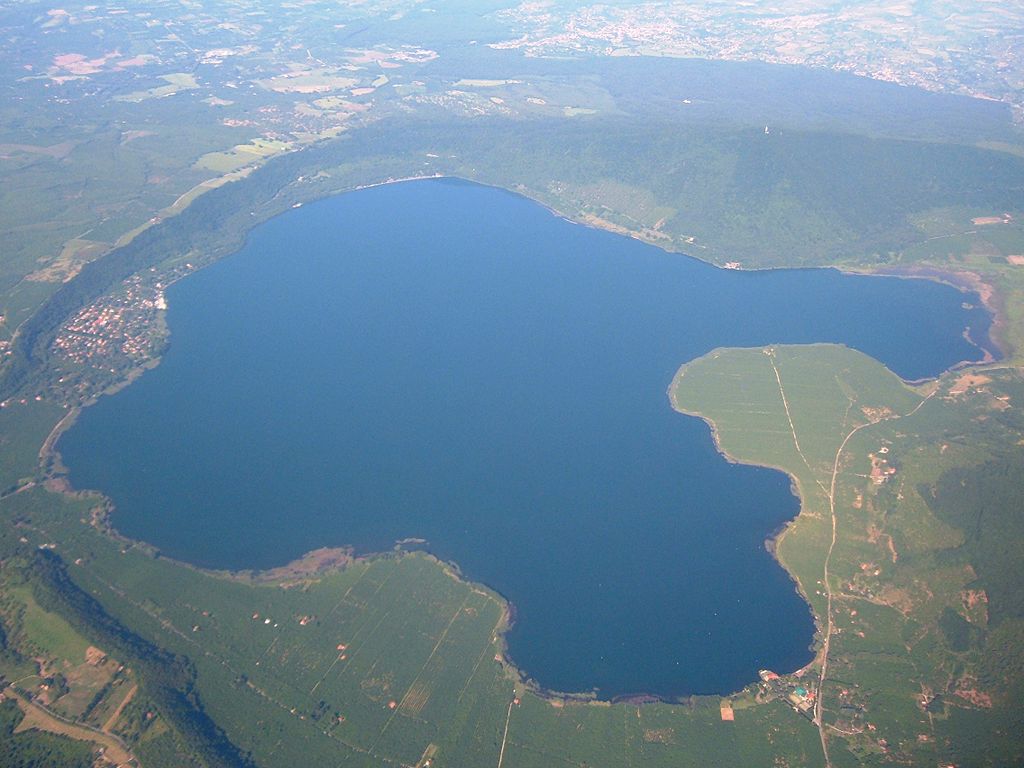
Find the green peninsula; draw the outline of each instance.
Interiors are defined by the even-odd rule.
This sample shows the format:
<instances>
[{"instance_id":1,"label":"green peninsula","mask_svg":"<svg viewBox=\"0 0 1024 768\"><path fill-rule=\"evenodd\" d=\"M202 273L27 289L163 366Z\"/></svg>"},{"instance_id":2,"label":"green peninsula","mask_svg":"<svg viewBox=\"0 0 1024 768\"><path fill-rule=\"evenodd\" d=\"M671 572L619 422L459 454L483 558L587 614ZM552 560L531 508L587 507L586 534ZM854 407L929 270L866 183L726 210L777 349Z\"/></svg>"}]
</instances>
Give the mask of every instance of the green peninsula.
<instances>
[{"instance_id":1,"label":"green peninsula","mask_svg":"<svg viewBox=\"0 0 1024 768\"><path fill-rule=\"evenodd\" d=\"M717 350L680 368L669 392L675 409L702 417L713 425L717 446L733 460L779 467L793 478L801 499L801 514L769 544L814 607L819 624L818 652L803 689L817 692L810 705L829 764L894 760L913 763L1012 764L1024 755L1017 733L1005 726L1015 721L1022 676L1013 661L1022 618L1019 601L1004 588L1024 576L1022 566L1007 557L1021 546L1013 509L1018 492L1006 470L1020 459L1020 418L1014 411L1020 391L1016 370L998 367L975 372L953 372L914 390L871 358L842 346L814 345ZM964 485L992 476L1002 479L988 494L963 492ZM993 739L974 729L983 721L996 731Z\"/></svg>"}]
</instances>

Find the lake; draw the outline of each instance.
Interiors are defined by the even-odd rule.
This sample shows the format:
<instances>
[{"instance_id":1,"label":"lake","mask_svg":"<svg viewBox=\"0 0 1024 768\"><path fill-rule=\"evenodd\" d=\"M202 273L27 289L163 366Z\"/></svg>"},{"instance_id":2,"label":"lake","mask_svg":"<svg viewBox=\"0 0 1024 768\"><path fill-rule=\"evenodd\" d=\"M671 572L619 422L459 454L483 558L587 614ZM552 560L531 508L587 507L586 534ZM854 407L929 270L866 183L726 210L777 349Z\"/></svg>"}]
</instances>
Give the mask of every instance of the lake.
<instances>
[{"instance_id":1,"label":"lake","mask_svg":"<svg viewBox=\"0 0 1024 768\"><path fill-rule=\"evenodd\" d=\"M410 536L512 601L517 619L508 639L511 658L526 674L554 691L597 691L605 697L644 692L666 697L732 691L754 680L760 667L790 672L810 661L813 618L790 578L766 550L764 541L799 510L787 477L774 470L729 464L717 453L704 422L671 411L666 391L678 366L716 347L831 341L845 343L877 358L906 379L926 377L983 353L962 334L987 341L989 320L974 296L928 281L843 275L833 270L727 271L620 236L571 224L525 198L491 188L449 180L425 180L366 189L295 209L254 229L242 251L175 284L167 292L171 345L159 367L87 410L58 444L75 487L102 489L116 505L113 523L125 535L151 542L167 555L204 566L233 569L279 565L317 546L351 545L362 553L386 550Z\"/></svg>"}]
</instances>

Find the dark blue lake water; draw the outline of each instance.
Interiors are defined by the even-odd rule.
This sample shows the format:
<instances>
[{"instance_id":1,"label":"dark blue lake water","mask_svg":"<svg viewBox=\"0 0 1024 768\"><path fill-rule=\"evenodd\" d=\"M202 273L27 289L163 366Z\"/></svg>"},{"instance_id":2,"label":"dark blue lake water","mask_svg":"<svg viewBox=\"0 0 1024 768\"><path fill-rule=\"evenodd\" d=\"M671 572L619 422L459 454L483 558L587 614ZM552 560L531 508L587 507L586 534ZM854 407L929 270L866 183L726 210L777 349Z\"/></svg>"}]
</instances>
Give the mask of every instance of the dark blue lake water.
<instances>
[{"instance_id":1,"label":"dark blue lake water","mask_svg":"<svg viewBox=\"0 0 1024 768\"><path fill-rule=\"evenodd\" d=\"M965 294L932 282L847 276L831 270L729 272L616 235L569 224L530 201L506 192L460 182L432 180L386 186L328 199L287 213L257 228L242 251L176 284L168 292L172 344L162 364L127 389L88 408L59 444L75 486L101 489L114 500L118 530L189 562L220 568L273 567L319 546L352 544L361 552L385 550L406 536L427 539L429 549L510 598L518 614L509 641L513 661L547 688L572 691L598 689L605 697L644 691L665 696L731 691L753 680L761 666L789 672L809 661L813 619L790 579L765 549L764 539L799 510L787 477L777 471L729 464L716 453L704 422L672 412L665 392L679 365L716 347L827 341L843 342L876 357L907 379L927 376L982 353L961 334L987 339L988 315L962 307Z\"/></svg>"}]
</instances>

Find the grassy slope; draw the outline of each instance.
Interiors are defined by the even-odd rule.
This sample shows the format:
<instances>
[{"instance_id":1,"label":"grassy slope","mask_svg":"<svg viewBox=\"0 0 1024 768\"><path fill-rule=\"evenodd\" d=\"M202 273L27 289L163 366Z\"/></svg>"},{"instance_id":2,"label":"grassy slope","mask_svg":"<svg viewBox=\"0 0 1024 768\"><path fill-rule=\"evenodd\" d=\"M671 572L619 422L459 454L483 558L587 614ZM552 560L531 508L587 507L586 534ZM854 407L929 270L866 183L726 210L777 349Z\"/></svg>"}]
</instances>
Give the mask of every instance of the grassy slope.
<instances>
[{"instance_id":1,"label":"grassy slope","mask_svg":"<svg viewBox=\"0 0 1024 768\"><path fill-rule=\"evenodd\" d=\"M802 515L784 532L778 547L780 558L809 593L819 618L827 614L821 579L831 531L828 511L832 461L844 435L853 433L839 456L834 496L838 539L829 561L833 630L823 700L823 719L834 765L859 762L932 764L942 759L977 766L1018 762L1024 752L1012 705L1022 680L1019 664L1022 650L1015 616L1000 627L989 627L989 614L999 607L1000 586L1021 583L1021 567L1000 572L997 585L976 575L1001 547L995 521L1009 496L984 515L974 513L976 547L964 551L965 530L937 516L931 507L942 501L944 474L995 460L1013 451L1023 426L1012 408L1020 394L1019 373L999 368L976 380L948 373L925 401L874 361L842 347L814 346L774 349L778 380L767 355L762 350L719 350L681 369L672 392L677 406L715 421L721 447L738 460L779 465L794 475L805 493ZM798 454L779 391L781 379L803 455ZM1001 654L1000 674L986 676L987 651ZM872 462L895 472L879 482L871 478ZM981 494L953 501L968 511Z\"/></svg>"},{"instance_id":2,"label":"grassy slope","mask_svg":"<svg viewBox=\"0 0 1024 768\"><path fill-rule=\"evenodd\" d=\"M24 403L13 401L0 410L0 494L16 486L19 482L37 476L39 469L39 449L57 421L65 414L64 409L51 403L30 400Z\"/></svg>"}]
</instances>

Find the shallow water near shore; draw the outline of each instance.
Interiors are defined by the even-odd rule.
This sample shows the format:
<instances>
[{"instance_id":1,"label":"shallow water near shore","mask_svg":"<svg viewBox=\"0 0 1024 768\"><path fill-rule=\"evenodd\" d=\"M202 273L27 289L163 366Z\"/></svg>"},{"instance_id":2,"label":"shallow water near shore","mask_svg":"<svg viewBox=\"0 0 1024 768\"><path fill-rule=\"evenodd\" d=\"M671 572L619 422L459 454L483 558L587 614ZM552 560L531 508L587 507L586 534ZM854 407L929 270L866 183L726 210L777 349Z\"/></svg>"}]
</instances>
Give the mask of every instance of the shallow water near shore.
<instances>
[{"instance_id":1,"label":"shallow water near shore","mask_svg":"<svg viewBox=\"0 0 1024 768\"><path fill-rule=\"evenodd\" d=\"M706 423L671 411L666 390L678 366L716 347L837 341L871 354L908 380L935 375L951 365L984 356L963 334L986 341L990 317L950 286L927 281L842 275L834 270L727 271L620 236L571 224L521 196L464 182L431 179L366 189L295 209L253 230L244 249L168 289L171 346L161 364L129 387L85 410L58 445L75 487L100 489L115 502L114 524L126 535L153 543L169 556L217 569L273 567L318 546L353 545L358 552L381 551L410 536L513 601L517 620L508 638L512 661L546 688L614 696L642 692L666 697L731 691L755 679L758 668L792 671L809 661L813 627L809 608L763 542L799 510L786 476L774 470L730 464L716 452Z\"/></svg>"}]
</instances>

